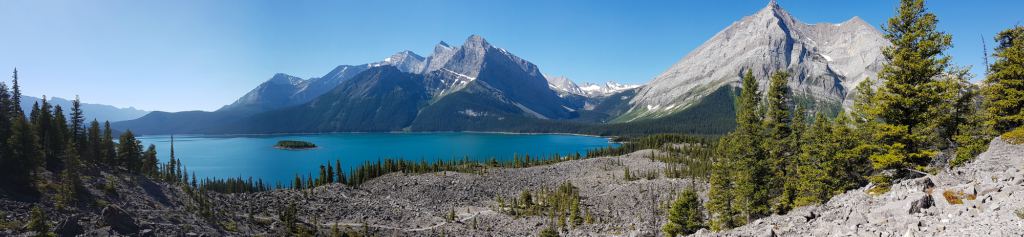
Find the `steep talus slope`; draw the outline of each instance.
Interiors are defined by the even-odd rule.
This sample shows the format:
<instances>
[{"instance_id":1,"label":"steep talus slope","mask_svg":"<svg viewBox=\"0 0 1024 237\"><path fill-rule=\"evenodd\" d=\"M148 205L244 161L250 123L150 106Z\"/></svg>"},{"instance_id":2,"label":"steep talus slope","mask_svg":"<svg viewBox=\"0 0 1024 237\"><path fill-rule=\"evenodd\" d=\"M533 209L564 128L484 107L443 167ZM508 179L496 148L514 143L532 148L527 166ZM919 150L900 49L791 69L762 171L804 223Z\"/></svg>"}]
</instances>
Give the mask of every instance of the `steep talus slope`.
<instances>
[{"instance_id":1,"label":"steep talus slope","mask_svg":"<svg viewBox=\"0 0 1024 237\"><path fill-rule=\"evenodd\" d=\"M835 197L825 204L800 208L786 215L775 215L742 227L722 233L699 232L696 236L768 236L773 235L788 236L1024 236L1024 219L1014 212L1024 212L1024 166L1024 145L1011 145L998 138L990 143L989 150L982 154L974 161L963 166L932 175L896 183L889 192L874 197L866 193L868 187L857 189ZM945 197L952 193L952 200L959 200L963 204L953 204Z\"/></svg>"},{"instance_id":2,"label":"steep talus slope","mask_svg":"<svg viewBox=\"0 0 1024 237\"><path fill-rule=\"evenodd\" d=\"M840 24L804 24L797 20L773 1L763 9L734 23L695 49L644 87L631 102L633 107L629 113L621 117L618 121L631 121L637 119L664 116L693 105L700 98L724 86L738 86L743 72L750 69L765 89L770 74L784 69L792 74L789 84L796 96L834 104L841 104L845 102L850 91L864 79L876 75L884 61L880 50L889 44L878 30L857 17Z\"/></svg>"}]
</instances>

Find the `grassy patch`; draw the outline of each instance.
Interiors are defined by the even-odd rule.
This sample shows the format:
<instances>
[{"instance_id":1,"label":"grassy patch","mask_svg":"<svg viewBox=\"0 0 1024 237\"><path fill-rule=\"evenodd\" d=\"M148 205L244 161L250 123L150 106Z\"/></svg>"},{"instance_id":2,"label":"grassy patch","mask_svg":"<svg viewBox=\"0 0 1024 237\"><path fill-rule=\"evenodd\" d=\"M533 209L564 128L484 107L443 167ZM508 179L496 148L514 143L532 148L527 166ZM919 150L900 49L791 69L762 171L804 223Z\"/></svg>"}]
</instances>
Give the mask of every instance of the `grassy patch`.
<instances>
[{"instance_id":1,"label":"grassy patch","mask_svg":"<svg viewBox=\"0 0 1024 237\"><path fill-rule=\"evenodd\" d=\"M868 177L868 178L871 183L875 184L875 186L867 190L867 194L874 196L877 196L886 193L891 190L892 181L891 177L881 174L877 174L879 175L875 175Z\"/></svg>"},{"instance_id":2,"label":"grassy patch","mask_svg":"<svg viewBox=\"0 0 1024 237\"><path fill-rule=\"evenodd\" d=\"M946 190L943 193L944 198L946 199L949 204L963 204L963 200L962 199L966 196L962 191L958 191Z\"/></svg>"},{"instance_id":3,"label":"grassy patch","mask_svg":"<svg viewBox=\"0 0 1024 237\"><path fill-rule=\"evenodd\" d=\"M1019 127L1015 129L1002 135L1002 139L1009 143L1018 145L1023 144L1024 144L1024 127Z\"/></svg>"},{"instance_id":4,"label":"grassy patch","mask_svg":"<svg viewBox=\"0 0 1024 237\"><path fill-rule=\"evenodd\" d=\"M227 220L229 221L221 221L221 225L225 230L233 232L238 232L237 223L236 223L233 221Z\"/></svg>"},{"instance_id":5,"label":"grassy patch","mask_svg":"<svg viewBox=\"0 0 1024 237\"><path fill-rule=\"evenodd\" d=\"M1015 213L1018 218L1023 219L1024 219L1024 208L1019 209L1015 210Z\"/></svg>"}]
</instances>

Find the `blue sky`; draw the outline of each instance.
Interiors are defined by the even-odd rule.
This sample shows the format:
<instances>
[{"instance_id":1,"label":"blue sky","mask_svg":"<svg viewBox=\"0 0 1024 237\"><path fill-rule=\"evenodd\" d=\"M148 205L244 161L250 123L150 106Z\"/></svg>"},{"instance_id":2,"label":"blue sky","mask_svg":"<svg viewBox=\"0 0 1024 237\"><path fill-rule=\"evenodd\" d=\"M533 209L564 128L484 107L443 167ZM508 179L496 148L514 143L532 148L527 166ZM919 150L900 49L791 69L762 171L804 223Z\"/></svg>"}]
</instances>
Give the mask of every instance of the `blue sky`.
<instances>
[{"instance_id":1,"label":"blue sky","mask_svg":"<svg viewBox=\"0 0 1024 237\"><path fill-rule=\"evenodd\" d=\"M320 76L339 64L360 64L380 60L400 50L411 50L426 57L439 40L458 46L470 34L480 34L492 43L537 64L545 74L567 76L579 82L601 82L610 80L632 83L645 83L729 24L764 7L768 0L693 1L528 0L502 1L456 0L415 1L277 1L185 0L181 1L127 0L82 1L10 0L0 2L0 67L6 76L14 66L20 69L25 95L71 97L79 94L85 102L163 111L212 110L229 103L275 73L282 72L305 78ZM969 1L930 0L927 6L940 17L939 29L953 34L955 46L948 52L959 65L981 65L981 36L989 40L996 32L1024 21L1024 0ZM877 27L893 14L897 1L885 0L852 1L778 0L781 5L804 23L840 22L857 15ZM975 74L981 74L980 66L975 66Z\"/></svg>"}]
</instances>

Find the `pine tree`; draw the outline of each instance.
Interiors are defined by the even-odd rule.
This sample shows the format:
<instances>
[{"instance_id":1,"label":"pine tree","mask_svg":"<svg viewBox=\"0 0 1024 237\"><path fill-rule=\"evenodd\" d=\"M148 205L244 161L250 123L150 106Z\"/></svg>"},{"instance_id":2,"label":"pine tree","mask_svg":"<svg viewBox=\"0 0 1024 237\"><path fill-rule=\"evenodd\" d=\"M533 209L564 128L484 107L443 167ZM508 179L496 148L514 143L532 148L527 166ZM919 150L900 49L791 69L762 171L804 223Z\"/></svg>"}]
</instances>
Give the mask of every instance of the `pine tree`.
<instances>
[{"instance_id":1,"label":"pine tree","mask_svg":"<svg viewBox=\"0 0 1024 237\"><path fill-rule=\"evenodd\" d=\"M936 79L944 73L951 59L942 53L951 46L951 35L936 30L937 19L935 15L927 11L923 0L901 0L896 16L890 18L887 25L883 27L886 37L893 45L883 49L883 55L890 62L884 65L878 77L885 82L877 93L879 115L883 122L880 128L884 153L871 156L876 169L888 169L927 164L936 151L929 150L927 138L929 132L926 127L928 122L934 118L934 107L941 102L939 92L942 86Z\"/></svg>"},{"instance_id":2,"label":"pine tree","mask_svg":"<svg viewBox=\"0 0 1024 237\"><path fill-rule=\"evenodd\" d=\"M343 171L339 160L336 160L335 165L335 166L337 170L336 175L337 173L337 177L336 179L338 183L343 183L343 184L347 183L345 179L345 175Z\"/></svg>"},{"instance_id":3,"label":"pine tree","mask_svg":"<svg viewBox=\"0 0 1024 237\"><path fill-rule=\"evenodd\" d=\"M762 133L760 113L757 108L760 102L757 83L752 75L752 71L748 70L742 81L743 88L738 105L736 130L721 138L715 149L717 159L713 161L710 182L708 209L711 214L711 226L713 230L724 230L739 226L750 220L768 214L768 194L765 189L769 174L760 146Z\"/></svg>"},{"instance_id":4,"label":"pine tree","mask_svg":"<svg viewBox=\"0 0 1024 237\"><path fill-rule=\"evenodd\" d=\"M8 106L11 103L8 89L5 83L0 82L0 178L4 178L13 173L8 173L5 167L11 167L15 166L18 159L11 154L10 146L7 140L11 135L12 116L14 116Z\"/></svg>"},{"instance_id":5,"label":"pine tree","mask_svg":"<svg viewBox=\"0 0 1024 237\"><path fill-rule=\"evenodd\" d=\"M702 205L695 190L690 188L683 191L672 204L669 210L668 219L667 223L662 227L662 231L668 236L689 235L704 227L704 215L701 209Z\"/></svg>"},{"instance_id":6,"label":"pine tree","mask_svg":"<svg viewBox=\"0 0 1024 237\"><path fill-rule=\"evenodd\" d=\"M42 236L50 236L50 227L48 223L47 224L48 219L46 213L38 206L34 206L30 214L30 220L27 226L28 230L36 232L37 235Z\"/></svg>"},{"instance_id":7,"label":"pine tree","mask_svg":"<svg viewBox=\"0 0 1024 237\"><path fill-rule=\"evenodd\" d=\"M24 116L24 112L21 108L21 100L22 96L19 85L18 80L19 79L18 74L17 68L15 68L13 74L12 79L13 77L12 84L12 97L11 110L19 115Z\"/></svg>"},{"instance_id":8,"label":"pine tree","mask_svg":"<svg viewBox=\"0 0 1024 237\"><path fill-rule=\"evenodd\" d=\"M103 158L102 160L106 162L107 165L114 166L116 165L117 151L114 144L112 131L111 130L109 121L106 121L104 124L103 134L101 140L102 154Z\"/></svg>"},{"instance_id":9,"label":"pine tree","mask_svg":"<svg viewBox=\"0 0 1024 237\"><path fill-rule=\"evenodd\" d=\"M830 138L832 133L830 123L826 117L822 114L818 113L805 138L807 143L803 147L800 157L797 176L799 177L798 191L794 203L795 205L800 206L823 202L828 197L830 192L829 183L831 179L828 168L832 166L832 160L827 147L831 144Z\"/></svg>"},{"instance_id":10,"label":"pine tree","mask_svg":"<svg viewBox=\"0 0 1024 237\"><path fill-rule=\"evenodd\" d=\"M70 133L73 143L77 144L76 148L83 157L87 157L89 153L89 144L87 141L87 132L84 117L84 113L81 107L80 98L76 95L75 99L72 101L71 114L70 112L69 125Z\"/></svg>"},{"instance_id":11,"label":"pine tree","mask_svg":"<svg viewBox=\"0 0 1024 237\"><path fill-rule=\"evenodd\" d=\"M20 116L13 117L11 134L7 141L12 159L3 167L9 177L8 182L18 188L24 189L30 187L35 175L33 170L43 164L43 158L39 144L38 138L32 130L32 127L24 117Z\"/></svg>"},{"instance_id":12,"label":"pine tree","mask_svg":"<svg viewBox=\"0 0 1024 237\"><path fill-rule=\"evenodd\" d=\"M785 213L792 209L795 205L795 201L799 186L800 177L798 171L800 156L800 150L805 144L805 139L804 135L807 129L806 109L801 105L797 105L791 125L792 131L787 142L794 153L789 156L790 161L786 163L785 170L785 176L781 179L784 181L782 185L782 192L776 205L776 213Z\"/></svg>"},{"instance_id":13,"label":"pine tree","mask_svg":"<svg viewBox=\"0 0 1024 237\"><path fill-rule=\"evenodd\" d=\"M767 92L767 100L765 105L766 109L764 123L764 128L767 135L766 139L763 139L763 148L770 166L771 172L771 176L769 180L769 196L773 197L775 205L774 209L778 213L782 213L789 209L781 201L785 179L790 175L787 171L794 153L790 137L792 134L792 117L790 109L790 102L791 98L789 86L787 86L789 74L781 71L772 75L769 88Z\"/></svg>"},{"instance_id":14,"label":"pine tree","mask_svg":"<svg viewBox=\"0 0 1024 237\"><path fill-rule=\"evenodd\" d=\"M67 142L71 141L70 131L67 126L68 124L62 108L58 104L52 108L54 108L53 112L51 129L52 129L49 139L49 147L45 147L44 149L53 154L57 161L60 162L55 166L62 170L65 165L62 158L65 152Z\"/></svg>"},{"instance_id":15,"label":"pine tree","mask_svg":"<svg viewBox=\"0 0 1024 237\"><path fill-rule=\"evenodd\" d=\"M133 173L141 173L141 159L142 145L135 137L133 133L129 130L126 130L120 137L117 149L117 157L116 162L117 166L122 167Z\"/></svg>"},{"instance_id":16,"label":"pine tree","mask_svg":"<svg viewBox=\"0 0 1024 237\"><path fill-rule=\"evenodd\" d=\"M63 157L65 166L60 176L60 184L59 193L57 196L57 200L58 206L65 207L71 207L75 205L77 200L78 189L81 185L81 181L79 177L79 155L74 142L69 142L66 149L64 151L64 157Z\"/></svg>"},{"instance_id":17,"label":"pine tree","mask_svg":"<svg viewBox=\"0 0 1024 237\"><path fill-rule=\"evenodd\" d=\"M988 115L985 124L993 129L996 134L1001 134L1009 131L1024 124L1024 26L1016 26L999 33L995 38L997 45L993 54L995 61L991 67L991 72L985 80L984 97L984 107Z\"/></svg>"},{"instance_id":18,"label":"pine tree","mask_svg":"<svg viewBox=\"0 0 1024 237\"><path fill-rule=\"evenodd\" d=\"M735 193L737 209L743 216L747 222L766 216L770 213L770 198L768 190L771 177L771 171L761 146L764 131L761 125L762 114L759 108L760 102L760 97L757 83L750 69L743 78L743 91L740 97L740 107L737 113L737 128L732 136L736 136L735 153L737 164L734 171L736 180Z\"/></svg>"},{"instance_id":19,"label":"pine tree","mask_svg":"<svg viewBox=\"0 0 1024 237\"><path fill-rule=\"evenodd\" d=\"M156 177L158 169L157 167L158 165L157 154L155 145L151 144L149 146L143 154L142 159L142 167L141 172L146 175L152 177Z\"/></svg>"},{"instance_id":20,"label":"pine tree","mask_svg":"<svg viewBox=\"0 0 1024 237\"><path fill-rule=\"evenodd\" d=\"M88 148L84 151L82 151L83 155L83 159L91 162L89 163L99 163L102 156L101 135L98 121L94 119L89 125L87 130L86 141Z\"/></svg>"}]
</instances>

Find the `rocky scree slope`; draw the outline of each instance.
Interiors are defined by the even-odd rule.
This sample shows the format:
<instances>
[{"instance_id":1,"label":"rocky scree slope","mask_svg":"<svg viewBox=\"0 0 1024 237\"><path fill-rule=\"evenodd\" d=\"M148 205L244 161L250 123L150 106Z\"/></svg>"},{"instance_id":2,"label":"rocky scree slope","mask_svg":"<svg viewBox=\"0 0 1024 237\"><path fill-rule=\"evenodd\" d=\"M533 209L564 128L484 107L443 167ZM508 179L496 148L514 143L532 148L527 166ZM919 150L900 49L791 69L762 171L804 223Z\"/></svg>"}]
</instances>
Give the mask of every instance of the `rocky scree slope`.
<instances>
[{"instance_id":1,"label":"rocky scree slope","mask_svg":"<svg viewBox=\"0 0 1024 237\"><path fill-rule=\"evenodd\" d=\"M694 236L1024 236L1024 162L1024 145L1013 145L997 138L991 142L988 150L971 163L939 173L894 184L889 192L876 196L868 194L869 187L860 188L835 197L825 204L799 208L786 215L775 215L732 230L720 233L711 233L703 229Z\"/></svg>"}]
</instances>

